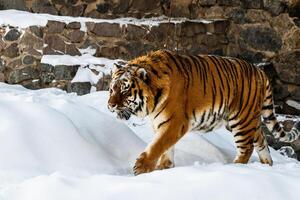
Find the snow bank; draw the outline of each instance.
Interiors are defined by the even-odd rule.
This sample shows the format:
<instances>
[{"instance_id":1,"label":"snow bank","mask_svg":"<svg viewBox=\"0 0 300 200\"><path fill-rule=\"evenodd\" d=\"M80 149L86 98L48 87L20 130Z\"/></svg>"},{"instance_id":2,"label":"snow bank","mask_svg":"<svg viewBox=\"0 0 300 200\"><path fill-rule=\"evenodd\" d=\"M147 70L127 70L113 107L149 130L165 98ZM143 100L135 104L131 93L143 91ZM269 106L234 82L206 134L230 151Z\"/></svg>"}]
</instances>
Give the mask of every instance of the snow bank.
<instances>
[{"instance_id":1,"label":"snow bank","mask_svg":"<svg viewBox=\"0 0 300 200\"><path fill-rule=\"evenodd\" d=\"M153 132L147 120L141 120L133 117L127 122L116 120L115 115L107 110L106 104L108 96L108 92L97 92L82 96L66 93L57 89L28 90L20 86L0 84L0 199L11 200L20 199L27 200L102 199L227 199L233 200L264 199L298 199L300 195L298 188L300 176L300 165L297 161L284 157L272 150L272 156L275 161L273 167L258 163L257 155L253 156L250 164L245 165L229 164L235 156L235 149L231 135L223 129L203 136L196 134L188 134L176 146L176 168L133 177L131 169L137 156L151 139Z\"/></svg>"}]
</instances>

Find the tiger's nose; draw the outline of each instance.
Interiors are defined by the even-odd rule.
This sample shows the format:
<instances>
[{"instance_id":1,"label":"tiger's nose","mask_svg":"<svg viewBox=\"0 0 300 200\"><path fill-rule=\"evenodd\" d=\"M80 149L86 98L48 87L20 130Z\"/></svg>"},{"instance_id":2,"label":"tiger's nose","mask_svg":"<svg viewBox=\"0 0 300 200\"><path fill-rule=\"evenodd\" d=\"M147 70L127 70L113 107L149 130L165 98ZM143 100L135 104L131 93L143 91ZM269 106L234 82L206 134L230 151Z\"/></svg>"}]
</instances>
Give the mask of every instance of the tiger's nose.
<instances>
[{"instance_id":1,"label":"tiger's nose","mask_svg":"<svg viewBox=\"0 0 300 200\"><path fill-rule=\"evenodd\" d=\"M117 104L115 103L108 103L108 106L109 110L113 111L117 106Z\"/></svg>"}]
</instances>

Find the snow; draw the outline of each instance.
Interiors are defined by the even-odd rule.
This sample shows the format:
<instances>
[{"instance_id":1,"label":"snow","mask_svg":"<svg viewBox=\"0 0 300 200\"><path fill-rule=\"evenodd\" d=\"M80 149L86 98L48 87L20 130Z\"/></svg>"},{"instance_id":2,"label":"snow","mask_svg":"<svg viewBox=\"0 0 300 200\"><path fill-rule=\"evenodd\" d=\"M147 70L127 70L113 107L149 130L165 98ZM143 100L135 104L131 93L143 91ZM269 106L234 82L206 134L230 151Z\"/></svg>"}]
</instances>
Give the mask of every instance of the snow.
<instances>
[{"instance_id":1,"label":"snow","mask_svg":"<svg viewBox=\"0 0 300 200\"><path fill-rule=\"evenodd\" d=\"M165 23L170 22L175 24L183 22L189 20L185 18L169 18L164 16L142 19L130 18L104 19L97 19L82 17L57 16L56 15L44 14L32 13L24 11L14 10L0 10L0 25L8 25L21 28L26 28L30 26L46 26L48 20L52 20L57 21L68 23L73 22L81 22L81 30L86 31L86 27L85 23L88 22L103 23L101 22L113 23L117 23L121 25L119 26L131 24L141 26L143 25L151 27L153 26L157 26L161 23ZM207 24L213 22L210 20L190 20L188 21L205 23Z\"/></svg>"},{"instance_id":2,"label":"snow","mask_svg":"<svg viewBox=\"0 0 300 200\"><path fill-rule=\"evenodd\" d=\"M98 80L105 75L111 74L112 71L115 63L125 62L124 60L118 59L110 59L102 57L96 57L92 55L93 49L92 49L86 48L88 49L82 50L82 52L86 53L80 56L60 55L44 55L41 60L41 63L49 64L54 66L59 65L65 65L69 66L76 65L80 65L80 66L74 78L73 78L72 82L89 82L93 85L97 84ZM98 74L96 74L91 70L95 70Z\"/></svg>"},{"instance_id":3,"label":"snow","mask_svg":"<svg viewBox=\"0 0 300 200\"><path fill-rule=\"evenodd\" d=\"M191 133L185 136L176 146L175 155L176 168L154 172L133 177L131 169L136 158L145 147L147 142L151 139L153 132L147 119L142 120L133 117L128 121L117 120L113 113L108 112L106 104L108 96L108 92L97 92L82 96L78 96L56 89L29 90L17 85L8 85L0 82L0 195L0 199L11 200L44 200L85 199L89 200L124 199L221 199L225 200L280 199L298 199L300 195L299 187L300 171L300 165L298 161L281 156L278 152L271 150L275 166L261 165L255 153L248 165L232 164L235 153L235 148L231 135L224 129L203 136L196 133Z\"/></svg>"},{"instance_id":4,"label":"snow","mask_svg":"<svg viewBox=\"0 0 300 200\"><path fill-rule=\"evenodd\" d=\"M293 107L298 110L300 110L300 102L298 102L291 100L287 100L286 102L289 106Z\"/></svg>"}]
</instances>

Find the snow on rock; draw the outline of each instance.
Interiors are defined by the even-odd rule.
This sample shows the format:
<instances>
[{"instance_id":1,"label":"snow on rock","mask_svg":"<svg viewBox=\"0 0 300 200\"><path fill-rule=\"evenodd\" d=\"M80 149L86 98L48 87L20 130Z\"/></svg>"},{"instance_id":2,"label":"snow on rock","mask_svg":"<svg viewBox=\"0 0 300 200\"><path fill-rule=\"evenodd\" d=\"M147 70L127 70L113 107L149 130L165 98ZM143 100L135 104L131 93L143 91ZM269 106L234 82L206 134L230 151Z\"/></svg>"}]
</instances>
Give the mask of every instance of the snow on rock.
<instances>
[{"instance_id":1,"label":"snow on rock","mask_svg":"<svg viewBox=\"0 0 300 200\"><path fill-rule=\"evenodd\" d=\"M298 110L300 110L300 103L292 100L287 100L286 103L290 106Z\"/></svg>"},{"instance_id":2,"label":"snow on rock","mask_svg":"<svg viewBox=\"0 0 300 200\"><path fill-rule=\"evenodd\" d=\"M80 65L80 66L75 76L72 81L73 82L89 82L93 85L97 84L98 80L104 75L110 74L111 73L113 69L114 63L125 62L125 61L120 59L116 59L114 60L102 57L97 57L93 56L90 54L91 50L88 50L86 53L80 56L60 55L44 55L41 60L41 63L49 64L54 66L59 65L65 65L69 66L76 65ZM92 73L92 69L98 72L100 73L97 76L93 71Z\"/></svg>"},{"instance_id":3,"label":"snow on rock","mask_svg":"<svg viewBox=\"0 0 300 200\"><path fill-rule=\"evenodd\" d=\"M168 170L156 171L151 173L133 177L131 169L137 156L145 147L147 142L151 139L153 132L147 120L143 120L133 117L128 121L117 121L114 114L109 112L106 104L108 96L108 92L97 92L82 96L78 96L56 89L29 90L17 85L0 84L0 199L11 200L46 200L85 199L89 200L106 199L206 199L240 200L265 199L298 199L300 195L298 188L300 176L300 164L295 160L283 157L276 151L271 151L275 163L272 167L260 164L256 155L252 156L250 163L246 165L230 164L235 154L235 149L231 134L223 129L203 136L194 133L188 134L176 145L176 167Z\"/></svg>"},{"instance_id":4,"label":"snow on rock","mask_svg":"<svg viewBox=\"0 0 300 200\"><path fill-rule=\"evenodd\" d=\"M144 19L139 19L128 17L130 18L103 19L97 19L82 17L57 16L48 14L32 13L24 11L14 10L0 10L0 25L8 25L17 27L22 28L26 28L33 25L42 26L46 26L48 20L52 20L57 21L68 23L73 22L81 22L81 30L86 31L86 27L85 22L92 22L99 23L103 22L112 23L117 23L121 25L119 26L130 24L139 25L137 26L145 25L150 27L157 26L161 23L165 23L169 22L174 23L181 23L189 19L184 18L168 18L164 16ZM213 22L210 20L189 20L189 21L206 23L207 24Z\"/></svg>"}]
</instances>

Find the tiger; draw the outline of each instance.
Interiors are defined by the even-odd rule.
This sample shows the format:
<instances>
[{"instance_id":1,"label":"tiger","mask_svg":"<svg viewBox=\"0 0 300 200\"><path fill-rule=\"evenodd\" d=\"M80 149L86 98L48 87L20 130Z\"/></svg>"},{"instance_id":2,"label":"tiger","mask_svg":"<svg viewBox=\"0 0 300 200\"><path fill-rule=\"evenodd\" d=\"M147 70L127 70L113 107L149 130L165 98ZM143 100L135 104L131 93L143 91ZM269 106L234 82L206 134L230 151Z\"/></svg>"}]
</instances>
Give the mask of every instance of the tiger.
<instances>
[{"instance_id":1,"label":"tiger","mask_svg":"<svg viewBox=\"0 0 300 200\"><path fill-rule=\"evenodd\" d=\"M174 167L174 145L189 131L199 131L205 133L224 126L232 132L237 152L233 162L247 164L254 148L258 154L261 163L272 165L273 163L265 136L262 131L261 125L262 121L278 140L292 142L300 136L300 121L296 123L290 132L285 132L278 122L274 113L273 98L271 85L265 73L260 69L242 59L212 55L185 55L166 50L158 50L136 58L130 61L124 66L118 66L113 73L109 89L108 110L117 113L118 118L128 120L132 114L142 118L146 117L150 119L155 134L153 139L139 156L133 168L134 175L150 172L157 169L165 169Z\"/></svg>"}]
</instances>

